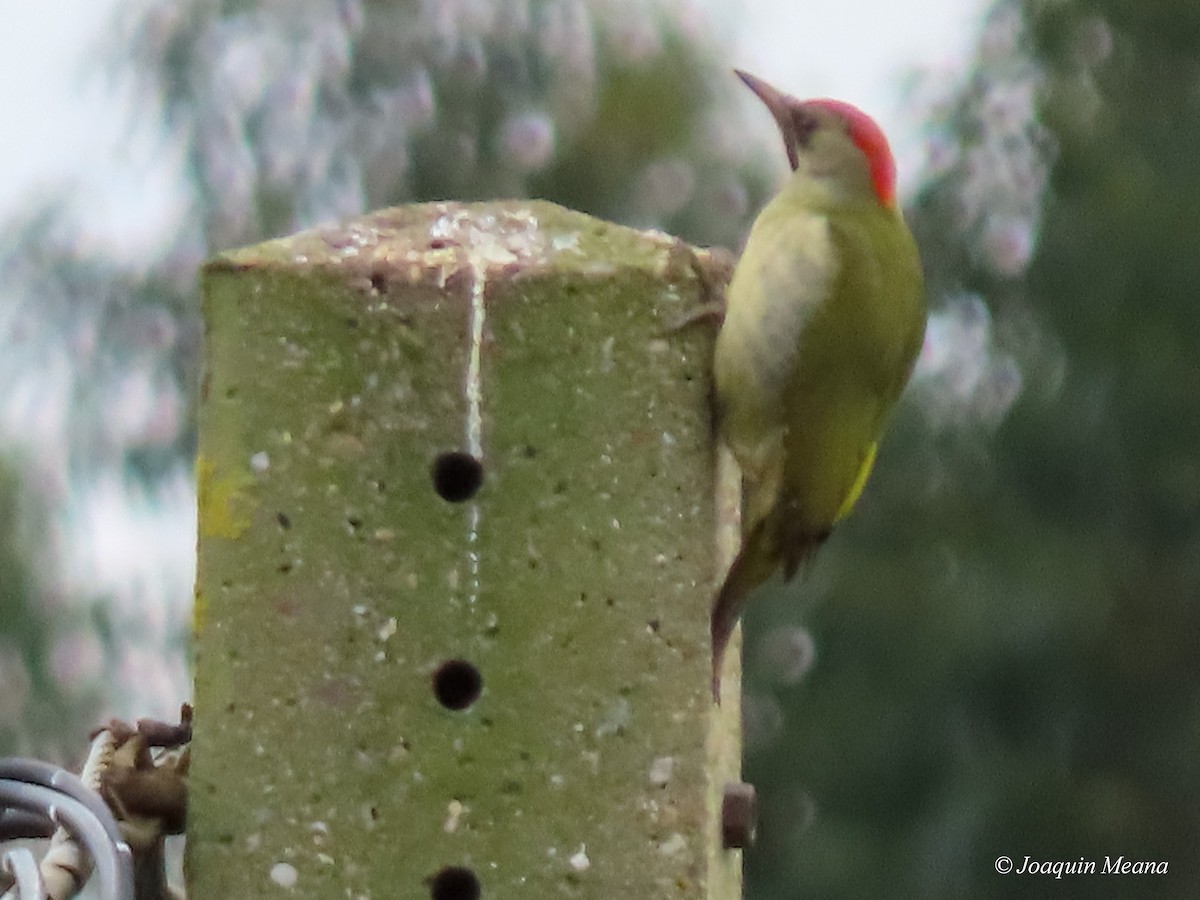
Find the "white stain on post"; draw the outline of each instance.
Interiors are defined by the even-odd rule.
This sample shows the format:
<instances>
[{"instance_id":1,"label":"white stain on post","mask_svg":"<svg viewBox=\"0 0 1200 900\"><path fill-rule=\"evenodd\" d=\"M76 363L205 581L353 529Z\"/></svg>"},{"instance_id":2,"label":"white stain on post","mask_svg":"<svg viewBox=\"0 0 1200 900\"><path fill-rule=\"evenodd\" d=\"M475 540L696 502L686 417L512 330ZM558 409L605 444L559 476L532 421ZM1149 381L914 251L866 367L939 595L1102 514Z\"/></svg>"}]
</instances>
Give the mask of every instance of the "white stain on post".
<instances>
[{"instance_id":1,"label":"white stain on post","mask_svg":"<svg viewBox=\"0 0 1200 900\"><path fill-rule=\"evenodd\" d=\"M465 442L468 453L482 465L484 461L483 424L482 346L485 332L487 279L492 269L506 269L520 262L537 265L545 262L548 250L545 238L539 231L536 217L527 212L472 217L466 210L449 208L431 226L430 235L440 248L450 244L459 249L455 264L464 260L471 279L471 296L468 359L464 385L466 405ZM469 575L468 602L473 606L478 599L480 584L480 564L479 537L481 521L481 506L473 499L468 510L467 559Z\"/></svg>"},{"instance_id":2,"label":"white stain on post","mask_svg":"<svg viewBox=\"0 0 1200 900\"><path fill-rule=\"evenodd\" d=\"M485 297L487 274L486 266L480 267L470 252L468 258L471 266L472 284L470 331L470 344L465 388L467 404L466 441L469 453L482 465L484 458L482 442L482 408L481 353L486 312ZM469 523L467 556L470 578L469 603L473 606L478 598L480 562L478 542L481 513L479 502L472 500L469 511Z\"/></svg>"}]
</instances>

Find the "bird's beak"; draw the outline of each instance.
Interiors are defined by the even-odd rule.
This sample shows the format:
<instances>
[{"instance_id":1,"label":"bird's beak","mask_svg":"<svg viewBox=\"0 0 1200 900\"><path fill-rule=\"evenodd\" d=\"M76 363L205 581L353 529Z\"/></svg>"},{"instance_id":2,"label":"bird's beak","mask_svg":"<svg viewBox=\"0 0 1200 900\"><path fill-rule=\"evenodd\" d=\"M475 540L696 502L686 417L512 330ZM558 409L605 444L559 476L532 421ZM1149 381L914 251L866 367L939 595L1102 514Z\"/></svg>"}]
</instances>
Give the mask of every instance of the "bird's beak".
<instances>
[{"instance_id":1,"label":"bird's beak","mask_svg":"<svg viewBox=\"0 0 1200 900\"><path fill-rule=\"evenodd\" d=\"M769 109L782 133L791 169L795 170L799 164L796 145L798 140L790 107L800 102L795 98L776 89L761 79L744 71L735 69L735 73Z\"/></svg>"}]
</instances>

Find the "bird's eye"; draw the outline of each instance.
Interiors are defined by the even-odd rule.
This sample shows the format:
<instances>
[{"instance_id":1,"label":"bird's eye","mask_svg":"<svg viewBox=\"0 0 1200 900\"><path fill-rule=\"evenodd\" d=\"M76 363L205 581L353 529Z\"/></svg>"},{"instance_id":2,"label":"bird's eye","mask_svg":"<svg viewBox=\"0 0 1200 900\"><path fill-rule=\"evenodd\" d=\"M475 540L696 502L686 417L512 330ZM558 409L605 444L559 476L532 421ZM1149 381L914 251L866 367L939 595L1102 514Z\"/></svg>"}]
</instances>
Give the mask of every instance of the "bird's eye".
<instances>
[{"instance_id":1,"label":"bird's eye","mask_svg":"<svg viewBox=\"0 0 1200 900\"><path fill-rule=\"evenodd\" d=\"M796 143L800 146L806 146L818 126L817 118L805 109L794 109L792 113L792 127Z\"/></svg>"}]
</instances>

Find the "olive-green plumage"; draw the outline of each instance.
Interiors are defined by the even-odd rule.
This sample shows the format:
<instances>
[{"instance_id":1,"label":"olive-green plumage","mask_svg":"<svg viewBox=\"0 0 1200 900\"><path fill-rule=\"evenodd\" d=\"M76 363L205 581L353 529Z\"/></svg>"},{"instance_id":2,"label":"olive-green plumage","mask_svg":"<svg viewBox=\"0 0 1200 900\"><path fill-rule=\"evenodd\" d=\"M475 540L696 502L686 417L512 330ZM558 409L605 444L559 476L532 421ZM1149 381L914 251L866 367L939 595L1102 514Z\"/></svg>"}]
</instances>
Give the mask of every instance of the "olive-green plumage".
<instances>
[{"instance_id":1,"label":"olive-green plumage","mask_svg":"<svg viewBox=\"0 0 1200 900\"><path fill-rule=\"evenodd\" d=\"M848 104L826 100L800 101L778 92L756 78L738 72L777 118L794 172L755 221L727 292L725 319L716 343L714 371L719 429L743 471L742 547L715 600L712 616L714 698L718 699L724 648L751 592L780 568L789 579L855 503L869 475L888 414L904 388L922 343L926 319L922 275L915 243L894 202L894 164L884 136L869 118Z\"/></svg>"}]
</instances>

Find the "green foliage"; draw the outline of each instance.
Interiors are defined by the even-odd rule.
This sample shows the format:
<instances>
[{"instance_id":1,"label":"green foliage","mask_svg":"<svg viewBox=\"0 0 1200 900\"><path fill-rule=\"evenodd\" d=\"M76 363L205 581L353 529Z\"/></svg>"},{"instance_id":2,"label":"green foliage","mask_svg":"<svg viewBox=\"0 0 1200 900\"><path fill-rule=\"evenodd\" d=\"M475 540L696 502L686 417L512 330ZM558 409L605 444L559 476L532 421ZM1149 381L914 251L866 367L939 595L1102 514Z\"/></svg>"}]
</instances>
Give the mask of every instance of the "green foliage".
<instances>
[{"instance_id":1,"label":"green foliage","mask_svg":"<svg viewBox=\"0 0 1200 900\"><path fill-rule=\"evenodd\" d=\"M85 747L87 733L106 716L170 715L187 691L182 649L187 620L194 536L190 457L194 436L188 412L199 333L187 311L191 270L181 275L178 259L156 260L157 266L122 263L83 237L64 207L46 207L13 223L0 251L3 304L0 308L0 423L7 445L18 447L20 489L14 494L12 568L4 567L11 609L24 609L24 615L5 615L0 630L16 629L25 671L11 678L30 687L30 698L2 720L13 723L14 741L25 752L59 760L75 758ZM177 563L181 547L188 555L182 567Z\"/></svg>"},{"instance_id":2,"label":"green foliage","mask_svg":"<svg viewBox=\"0 0 1200 900\"><path fill-rule=\"evenodd\" d=\"M46 539L42 510L33 509L27 491L23 491L16 467L0 459L0 686L0 756L37 753L64 761L81 748L60 745L68 727L86 730L79 704L70 702L55 673L55 652L61 655L67 647L55 647L45 602L48 594L33 574L32 565L41 555L36 548Z\"/></svg>"}]
</instances>

